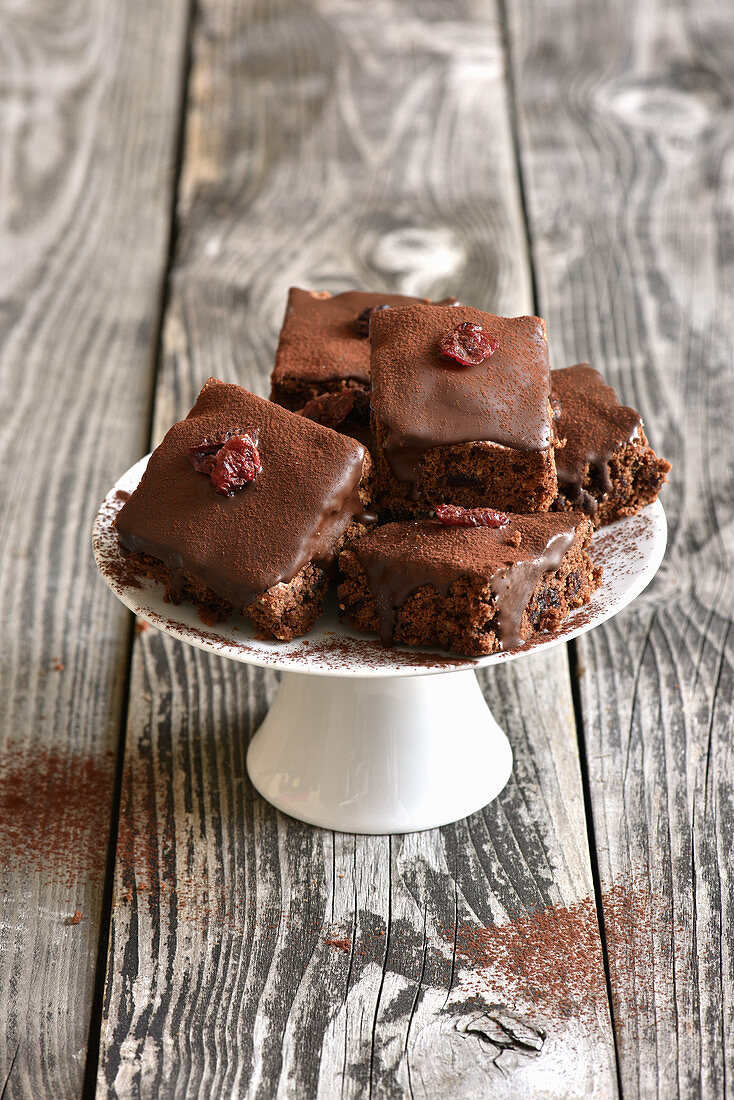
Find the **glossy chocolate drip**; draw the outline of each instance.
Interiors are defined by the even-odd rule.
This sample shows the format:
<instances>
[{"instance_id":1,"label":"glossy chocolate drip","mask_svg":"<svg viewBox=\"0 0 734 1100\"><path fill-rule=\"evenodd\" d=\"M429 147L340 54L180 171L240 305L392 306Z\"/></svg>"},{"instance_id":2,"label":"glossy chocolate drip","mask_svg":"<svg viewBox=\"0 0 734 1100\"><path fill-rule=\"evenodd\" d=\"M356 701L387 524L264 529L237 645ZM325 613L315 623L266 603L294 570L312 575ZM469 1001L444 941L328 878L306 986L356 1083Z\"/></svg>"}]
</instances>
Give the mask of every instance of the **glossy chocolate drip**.
<instances>
[{"instance_id":1,"label":"glossy chocolate drip","mask_svg":"<svg viewBox=\"0 0 734 1100\"><path fill-rule=\"evenodd\" d=\"M397 479L409 486L408 496L411 501L418 501L424 499L424 491L422 483L421 462L426 449L408 444L399 445L389 438L384 447L385 456L393 473Z\"/></svg>"},{"instance_id":2,"label":"glossy chocolate drip","mask_svg":"<svg viewBox=\"0 0 734 1100\"><path fill-rule=\"evenodd\" d=\"M117 529L123 547L153 556L172 569L181 569L201 579L212 591L236 607L242 608L275 584L291 580L310 560L323 565L333 560L335 545L356 513L364 511L358 491L363 469L364 450L358 443L252 395L240 387L210 379L187 418L172 428L151 458L140 485L118 515ZM189 447L235 423L258 435L262 470L255 480L228 498L216 493L209 477L195 471L186 454Z\"/></svg>"},{"instance_id":3,"label":"glossy chocolate drip","mask_svg":"<svg viewBox=\"0 0 734 1100\"><path fill-rule=\"evenodd\" d=\"M496 598L496 632L503 649L509 649L522 644L520 631L523 614L542 575L547 572L554 572L559 568L564 557L572 544L574 535L572 531L555 535L549 541L544 551L538 558L518 563L494 575L490 587Z\"/></svg>"},{"instance_id":4,"label":"glossy chocolate drip","mask_svg":"<svg viewBox=\"0 0 734 1100\"><path fill-rule=\"evenodd\" d=\"M549 365L544 323L536 317L502 318L467 307L423 306L375 314L370 325L372 348L372 406L376 424L382 428L386 456L397 479L417 484L420 458L428 448L483 440L525 451L547 451L551 442L551 416L549 404ZM447 331L466 320L478 325L500 342L497 350L479 365L462 366L440 354L437 344Z\"/></svg>"},{"instance_id":5,"label":"glossy chocolate drip","mask_svg":"<svg viewBox=\"0 0 734 1100\"><path fill-rule=\"evenodd\" d=\"M393 309L424 303L429 300L404 295L375 292L350 291L332 296L327 293L291 288L280 338L272 380L276 384L289 377L326 383L341 380L368 385L370 377L370 340L355 330L355 321L364 310L387 304ZM455 299L446 299L447 304Z\"/></svg>"},{"instance_id":6,"label":"glossy chocolate drip","mask_svg":"<svg viewBox=\"0 0 734 1100\"><path fill-rule=\"evenodd\" d=\"M381 639L386 646L392 644L396 612L414 591L429 584L445 597L453 583L461 577L476 582L483 588L489 587L495 602L494 629L503 649L521 644L520 630L524 611L543 573L558 569L574 538L576 523L572 515L540 514L531 516L511 516L509 525L500 529L446 527L434 520L387 524L354 543L350 548L364 570L379 619ZM516 533L520 534L519 547L511 541Z\"/></svg>"},{"instance_id":7,"label":"glossy chocolate drip","mask_svg":"<svg viewBox=\"0 0 734 1100\"><path fill-rule=\"evenodd\" d=\"M568 368L551 372L551 388L556 417L556 428L559 438L567 443L555 452L559 489L572 505L592 514L597 510L597 500L584 487L584 482L591 479L601 495L612 491L609 463L612 456L621 446L634 440L642 425L641 417L634 409L620 404L614 390L606 384L599 372L585 362Z\"/></svg>"}]
</instances>

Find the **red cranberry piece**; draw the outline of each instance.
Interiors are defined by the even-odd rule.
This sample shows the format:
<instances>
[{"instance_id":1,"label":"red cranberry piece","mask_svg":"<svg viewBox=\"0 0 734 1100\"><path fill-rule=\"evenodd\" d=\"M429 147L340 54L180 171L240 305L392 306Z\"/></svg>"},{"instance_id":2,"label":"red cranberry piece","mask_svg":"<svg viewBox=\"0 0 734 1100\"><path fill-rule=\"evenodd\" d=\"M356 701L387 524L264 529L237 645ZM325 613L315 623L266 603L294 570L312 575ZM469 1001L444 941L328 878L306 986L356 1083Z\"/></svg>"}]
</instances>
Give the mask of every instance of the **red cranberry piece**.
<instances>
[{"instance_id":1,"label":"red cranberry piece","mask_svg":"<svg viewBox=\"0 0 734 1100\"><path fill-rule=\"evenodd\" d=\"M192 446L188 449L187 454L195 470L201 473L210 474L216 461L217 454L226 441L234 435L241 433L241 429L237 428L232 430L220 432L204 438L200 443Z\"/></svg>"},{"instance_id":2,"label":"red cranberry piece","mask_svg":"<svg viewBox=\"0 0 734 1100\"><path fill-rule=\"evenodd\" d=\"M256 446L250 435L232 435L220 448L210 475L212 483L219 494L231 496L246 484L254 480L261 470L261 460Z\"/></svg>"},{"instance_id":3,"label":"red cranberry piece","mask_svg":"<svg viewBox=\"0 0 734 1100\"><path fill-rule=\"evenodd\" d=\"M194 468L197 472L210 474L216 459L217 453L226 439L215 436L206 438L199 444L193 446L188 449L187 454Z\"/></svg>"},{"instance_id":4,"label":"red cranberry piece","mask_svg":"<svg viewBox=\"0 0 734 1100\"><path fill-rule=\"evenodd\" d=\"M499 528L509 524L509 517L502 512L487 508L480 508L466 509L462 507L448 504L440 504L435 507L435 516L443 525L461 527L482 527Z\"/></svg>"},{"instance_id":5,"label":"red cranberry piece","mask_svg":"<svg viewBox=\"0 0 734 1100\"><path fill-rule=\"evenodd\" d=\"M340 426L353 410L358 396L362 392L356 389L345 389L336 392L325 393L314 398L305 405L300 411L301 415L315 422L334 429Z\"/></svg>"},{"instance_id":6,"label":"red cranberry piece","mask_svg":"<svg viewBox=\"0 0 734 1100\"><path fill-rule=\"evenodd\" d=\"M365 338L369 336L369 323L371 318L374 313L391 309L390 305L386 304L381 304L372 307L368 307L360 313L354 322L353 327L356 334L361 337Z\"/></svg>"},{"instance_id":7,"label":"red cranberry piece","mask_svg":"<svg viewBox=\"0 0 734 1100\"><path fill-rule=\"evenodd\" d=\"M480 326L469 322L463 322L445 334L439 341L439 352L445 357L453 359L462 365L478 365L494 353L499 346L499 341L485 332Z\"/></svg>"}]
</instances>

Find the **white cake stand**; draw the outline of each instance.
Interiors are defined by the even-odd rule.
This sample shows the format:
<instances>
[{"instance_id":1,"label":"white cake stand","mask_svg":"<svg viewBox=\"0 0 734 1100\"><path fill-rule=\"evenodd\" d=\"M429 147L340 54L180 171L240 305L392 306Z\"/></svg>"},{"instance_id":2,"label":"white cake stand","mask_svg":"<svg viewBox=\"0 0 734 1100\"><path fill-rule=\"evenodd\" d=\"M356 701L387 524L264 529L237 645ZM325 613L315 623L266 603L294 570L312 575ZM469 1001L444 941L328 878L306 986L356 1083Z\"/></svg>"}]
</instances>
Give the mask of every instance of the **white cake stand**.
<instances>
[{"instance_id":1,"label":"white cake stand","mask_svg":"<svg viewBox=\"0 0 734 1100\"><path fill-rule=\"evenodd\" d=\"M659 501L637 515L602 529L594 538L593 559L604 566L604 582L590 604L571 615L559 633L541 636L529 645L479 659L462 659L422 648L384 649L378 642L339 624L334 601L308 637L288 643L257 640L250 625L240 617L206 628L191 605L165 603L161 586L127 577L113 521L127 495L136 487L149 459L144 458L123 475L104 500L94 524L93 547L99 570L114 593L139 617L176 638L220 656L282 671L281 690L250 745L247 757L248 774L258 791L280 810L309 823L344 832L382 834L428 829L463 818L487 804L501 792L512 771L510 743L486 706L474 670L566 642L610 618L638 596L656 573L664 553L667 535L666 515Z\"/></svg>"}]
</instances>

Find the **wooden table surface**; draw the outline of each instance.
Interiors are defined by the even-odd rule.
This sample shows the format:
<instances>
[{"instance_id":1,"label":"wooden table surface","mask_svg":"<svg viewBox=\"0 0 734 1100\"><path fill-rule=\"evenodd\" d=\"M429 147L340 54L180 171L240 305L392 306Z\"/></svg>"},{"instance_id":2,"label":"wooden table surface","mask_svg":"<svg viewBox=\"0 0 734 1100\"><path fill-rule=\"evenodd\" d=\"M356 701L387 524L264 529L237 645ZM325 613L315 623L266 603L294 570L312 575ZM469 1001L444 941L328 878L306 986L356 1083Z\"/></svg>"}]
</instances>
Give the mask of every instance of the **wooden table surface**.
<instances>
[{"instance_id":1,"label":"wooden table surface","mask_svg":"<svg viewBox=\"0 0 734 1100\"><path fill-rule=\"evenodd\" d=\"M0 1097L114 1097L716 1097L734 1094L734 651L732 647L734 511L734 20L728 0L269 0L73 0L20 0L0 13L0 838ZM103 492L187 409L210 374L265 393L288 286L338 290L356 286L461 300L503 314L536 311L546 318L554 367L589 358L643 415L651 441L674 465L663 497L670 525L669 551L655 582L633 606L576 643L479 674L488 701L513 742L514 777L496 802L467 820L427 834L363 838L319 831L282 816L255 794L245 774L245 747L278 688L275 673L228 663L138 627L97 576L90 549L90 525Z\"/></svg>"}]
</instances>

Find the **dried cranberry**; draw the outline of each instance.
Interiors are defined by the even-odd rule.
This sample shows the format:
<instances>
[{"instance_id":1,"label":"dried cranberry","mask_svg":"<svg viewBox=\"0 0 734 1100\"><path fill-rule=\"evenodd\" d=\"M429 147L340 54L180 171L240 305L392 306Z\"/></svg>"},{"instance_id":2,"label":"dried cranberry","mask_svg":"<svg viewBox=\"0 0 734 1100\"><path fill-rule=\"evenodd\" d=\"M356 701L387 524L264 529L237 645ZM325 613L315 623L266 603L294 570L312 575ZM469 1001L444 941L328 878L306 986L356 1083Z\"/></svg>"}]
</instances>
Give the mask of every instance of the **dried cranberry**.
<instances>
[{"instance_id":1,"label":"dried cranberry","mask_svg":"<svg viewBox=\"0 0 734 1100\"><path fill-rule=\"evenodd\" d=\"M371 318L374 313L391 309L390 305L386 304L381 304L372 307L368 307L359 314L355 320L353 326L355 333L359 336L365 338L369 336L369 323Z\"/></svg>"},{"instance_id":2,"label":"dried cranberry","mask_svg":"<svg viewBox=\"0 0 734 1100\"><path fill-rule=\"evenodd\" d=\"M225 496L230 496L246 484L254 480L261 470L261 462L257 448L251 437L246 435L232 435L220 449L210 476L216 491Z\"/></svg>"},{"instance_id":3,"label":"dried cranberry","mask_svg":"<svg viewBox=\"0 0 734 1100\"><path fill-rule=\"evenodd\" d=\"M231 437L241 432L240 427L235 429L221 432L205 438L198 444L194 445L188 449L187 454L195 470L201 473L210 474L214 466L218 452Z\"/></svg>"},{"instance_id":4,"label":"dried cranberry","mask_svg":"<svg viewBox=\"0 0 734 1100\"><path fill-rule=\"evenodd\" d=\"M509 524L509 517L502 512L487 508L480 508L466 509L462 507L448 504L441 504L436 506L435 511L436 518L443 524L447 526L470 527L484 527L499 528Z\"/></svg>"},{"instance_id":5,"label":"dried cranberry","mask_svg":"<svg viewBox=\"0 0 734 1100\"><path fill-rule=\"evenodd\" d=\"M453 359L463 365L478 365L495 352L499 346L499 341L485 332L480 326L469 322L464 322L445 333L439 342L439 352L445 357Z\"/></svg>"},{"instance_id":6,"label":"dried cranberry","mask_svg":"<svg viewBox=\"0 0 734 1100\"><path fill-rule=\"evenodd\" d=\"M300 415L318 423L334 429L341 425L353 410L358 398L362 391L355 389L345 389L335 392L322 394L308 402L300 411Z\"/></svg>"},{"instance_id":7,"label":"dried cranberry","mask_svg":"<svg viewBox=\"0 0 734 1100\"><path fill-rule=\"evenodd\" d=\"M549 586L543 588L534 599L528 609L528 616L532 625L537 628L541 620L551 609L560 607L560 597L557 590Z\"/></svg>"}]
</instances>

